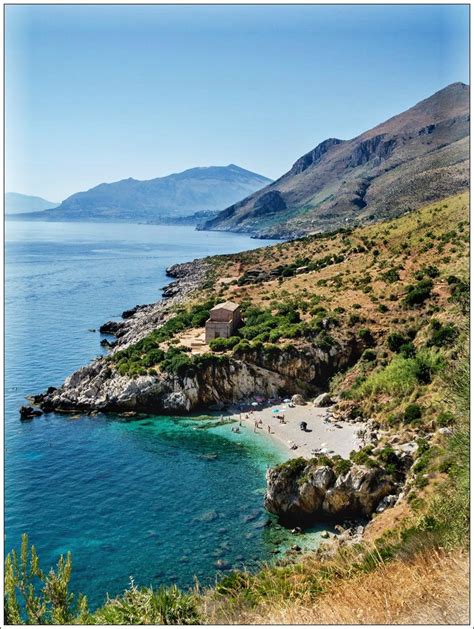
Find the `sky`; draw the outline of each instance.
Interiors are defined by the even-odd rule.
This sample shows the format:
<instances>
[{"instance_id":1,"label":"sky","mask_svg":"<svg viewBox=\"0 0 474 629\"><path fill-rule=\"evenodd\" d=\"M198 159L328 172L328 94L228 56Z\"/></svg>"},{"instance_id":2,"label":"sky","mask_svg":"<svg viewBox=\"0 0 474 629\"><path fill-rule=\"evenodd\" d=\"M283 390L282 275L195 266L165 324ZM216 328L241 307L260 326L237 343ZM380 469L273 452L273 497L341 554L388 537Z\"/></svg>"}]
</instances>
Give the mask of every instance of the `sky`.
<instances>
[{"instance_id":1,"label":"sky","mask_svg":"<svg viewBox=\"0 0 474 629\"><path fill-rule=\"evenodd\" d=\"M275 179L288 170L296 159L328 137L352 138L453 82L469 82L469 9L467 5L288 5L284 6L7 5L5 24L5 164L6 190L41 196L59 202L74 192L123 178L150 179L198 166L235 164Z\"/></svg>"}]
</instances>

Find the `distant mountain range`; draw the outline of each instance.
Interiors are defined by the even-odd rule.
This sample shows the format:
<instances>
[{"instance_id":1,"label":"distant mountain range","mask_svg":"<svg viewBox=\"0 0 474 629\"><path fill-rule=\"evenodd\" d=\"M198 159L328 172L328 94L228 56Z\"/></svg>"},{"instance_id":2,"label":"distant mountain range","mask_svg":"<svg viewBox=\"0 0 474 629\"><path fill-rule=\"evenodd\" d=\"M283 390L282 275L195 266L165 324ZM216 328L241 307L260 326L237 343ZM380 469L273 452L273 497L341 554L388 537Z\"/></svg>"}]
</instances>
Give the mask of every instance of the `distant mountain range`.
<instances>
[{"instance_id":1,"label":"distant mountain range","mask_svg":"<svg viewBox=\"0 0 474 629\"><path fill-rule=\"evenodd\" d=\"M217 166L193 168L179 173L144 181L131 178L107 184L103 183L87 191L76 193L66 199L56 208L22 215L20 218L56 221L116 221L139 222L188 222L186 217L197 214L201 219L209 217L202 212L216 212L270 183L270 179L231 164L224 167ZM193 222L195 217L190 217L189 222Z\"/></svg>"},{"instance_id":2,"label":"distant mountain range","mask_svg":"<svg viewBox=\"0 0 474 629\"><path fill-rule=\"evenodd\" d=\"M5 195L5 214L15 214L31 212L35 212L50 208L56 207L60 204L54 202L48 201L40 197L21 194L14 192L7 192Z\"/></svg>"},{"instance_id":3,"label":"distant mountain range","mask_svg":"<svg viewBox=\"0 0 474 629\"><path fill-rule=\"evenodd\" d=\"M246 232L261 236L293 237L312 232L329 230L362 222L392 217L468 188L469 180L469 87L461 83L454 83L411 108L351 140L346 141L330 138L296 161L290 171L271 184L232 205L204 224L202 229Z\"/></svg>"}]
</instances>

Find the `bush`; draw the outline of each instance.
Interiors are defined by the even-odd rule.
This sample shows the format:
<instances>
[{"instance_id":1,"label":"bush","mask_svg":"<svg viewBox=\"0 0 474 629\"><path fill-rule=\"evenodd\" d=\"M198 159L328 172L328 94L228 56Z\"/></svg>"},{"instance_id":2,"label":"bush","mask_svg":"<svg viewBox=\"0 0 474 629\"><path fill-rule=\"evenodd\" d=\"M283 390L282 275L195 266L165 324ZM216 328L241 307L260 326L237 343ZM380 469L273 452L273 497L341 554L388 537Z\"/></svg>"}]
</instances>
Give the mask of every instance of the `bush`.
<instances>
[{"instance_id":1,"label":"bush","mask_svg":"<svg viewBox=\"0 0 474 629\"><path fill-rule=\"evenodd\" d=\"M370 330L366 328L361 328L358 332L358 336L363 340L365 344L371 346L375 344L375 341L373 336Z\"/></svg>"},{"instance_id":2,"label":"bush","mask_svg":"<svg viewBox=\"0 0 474 629\"><path fill-rule=\"evenodd\" d=\"M352 462L337 455L333 457L333 469L337 475L341 475L346 474L350 470L352 466Z\"/></svg>"},{"instance_id":3,"label":"bush","mask_svg":"<svg viewBox=\"0 0 474 629\"><path fill-rule=\"evenodd\" d=\"M398 271L395 269L389 269L389 270L383 273L382 274L382 279L387 283L394 283L398 281L399 281L400 277Z\"/></svg>"},{"instance_id":4,"label":"bush","mask_svg":"<svg viewBox=\"0 0 474 629\"><path fill-rule=\"evenodd\" d=\"M395 396L406 397L413 391L417 384L424 384L431 380L432 376L442 368L443 364L442 358L431 350L423 350L414 358L405 358L399 354L394 356L390 363L386 366L369 374L365 381L359 383L352 389L351 396L360 399L383 393Z\"/></svg>"},{"instance_id":5,"label":"bush","mask_svg":"<svg viewBox=\"0 0 474 629\"><path fill-rule=\"evenodd\" d=\"M193 367L193 360L183 352L179 351L173 351L170 349L167 353L165 358L161 364L161 369L168 373L183 376Z\"/></svg>"},{"instance_id":6,"label":"bush","mask_svg":"<svg viewBox=\"0 0 474 629\"><path fill-rule=\"evenodd\" d=\"M376 360L377 356L376 352L374 350L370 349L365 349L361 357L361 359L370 362L372 362Z\"/></svg>"},{"instance_id":7,"label":"bush","mask_svg":"<svg viewBox=\"0 0 474 629\"><path fill-rule=\"evenodd\" d=\"M408 341L407 337L398 332L395 332L388 335L387 342L388 346L391 351L397 353L399 352L401 347Z\"/></svg>"},{"instance_id":8,"label":"bush","mask_svg":"<svg viewBox=\"0 0 474 629\"><path fill-rule=\"evenodd\" d=\"M436 425L439 427L446 427L450 426L454 423L455 419L454 414L448 411L447 411L440 413L436 420Z\"/></svg>"},{"instance_id":9,"label":"bush","mask_svg":"<svg viewBox=\"0 0 474 629\"><path fill-rule=\"evenodd\" d=\"M170 587L161 587L155 591L150 588L137 588L132 580L130 588L120 597L109 601L106 605L93 614L92 624L133 625L169 625L200 624L201 619L198 612L196 599L193 595L184 593L174 585Z\"/></svg>"},{"instance_id":10,"label":"bush","mask_svg":"<svg viewBox=\"0 0 474 629\"><path fill-rule=\"evenodd\" d=\"M422 415L422 409L420 405L414 403L408 405L405 409L403 419L405 423L412 423L416 422L421 419Z\"/></svg>"},{"instance_id":11,"label":"bush","mask_svg":"<svg viewBox=\"0 0 474 629\"><path fill-rule=\"evenodd\" d=\"M435 319L431 323L432 335L428 342L428 346L432 346L441 347L448 346L452 344L456 338L458 333L456 327L451 324L444 325Z\"/></svg>"},{"instance_id":12,"label":"bush","mask_svg":"<svg viewBox=\"0 0 474 629\"><path fill-rule=\"evenodd\" d=\"M6 556L4 578L5 624L69 624L74 620L80 624L86 624L87 606L87 599L80 594L75 602L75 595L69 592L72 564L71 554L68 552L66 559L61 555L58 561L56 570L52 569L47 573L43 572L39 564L39 560L34 546L29 547L27 534L23 534L20 556L13 550Z\"/></svg>"},{"instance_id":13,"label":"bush","mask_svg":"<svg viewBox=\"0 0 474 629\"><path fill-rule=\"evenodd\" d=\"M403 357L408 358L414 357L416 354L416 350L414 345L413 342L409 341L409 342L405 343L400 347L399 352Z\"/></svg>"},{"instance_id":14,"label":"bush","mask_svg":"<svg viewBox=\"0 0 474 629\"><path fill-rule=\"evenodd\" d=\"M404 302L408 307L412 307L423 304L426 300L430 298L432 293L433 283L431 279L423 279L415 285L409 285L407 288L407 293L404 298Z\"/></svg>"},{"instance_id":15,"label":"bush","mask_svg":"<svg viewBox=\"0 0 474 629\"><path fill-rule=\"evenodd\" d=\"M240 342L241 338L237 336L233 336L228 338L216 338L210 341L209 344L210 349L214 352L218 352L227 351L233 349Z\"/></svg>"}]
</instances>

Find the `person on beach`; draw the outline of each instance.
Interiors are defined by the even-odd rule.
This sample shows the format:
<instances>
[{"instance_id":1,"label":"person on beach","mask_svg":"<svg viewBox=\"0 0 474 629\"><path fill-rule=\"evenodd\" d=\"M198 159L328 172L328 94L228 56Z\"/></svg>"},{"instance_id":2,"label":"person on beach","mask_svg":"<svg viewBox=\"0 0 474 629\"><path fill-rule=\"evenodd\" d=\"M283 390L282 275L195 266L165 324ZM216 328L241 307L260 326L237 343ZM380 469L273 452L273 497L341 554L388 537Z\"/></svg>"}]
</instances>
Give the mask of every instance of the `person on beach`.
<instances>
[{"instance_id":1,"label":"person on beach","mask_svg":"<svg viewBox=\"0 0 474 629\"><path fill-rule=\"evenodd\" d=\"M271 427L272 426L268 425L268 434L271 434Z\"/></svg>"}]
</instances>

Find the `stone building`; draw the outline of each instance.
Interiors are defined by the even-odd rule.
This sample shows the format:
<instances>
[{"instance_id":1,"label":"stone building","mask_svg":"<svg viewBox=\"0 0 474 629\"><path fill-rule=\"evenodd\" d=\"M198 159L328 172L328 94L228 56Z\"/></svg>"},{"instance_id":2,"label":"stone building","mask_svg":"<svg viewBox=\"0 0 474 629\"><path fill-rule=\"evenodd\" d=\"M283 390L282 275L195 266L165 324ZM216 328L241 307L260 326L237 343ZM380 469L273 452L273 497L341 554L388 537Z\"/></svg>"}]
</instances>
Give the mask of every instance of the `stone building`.
<instances>
[{"instance_id":1,"label":"stone building","mask_svg":"<svg viewBox=\"0 0 474 629\"><path fill-rule=\"evenodd\" d=\"M206 343L216 338L228 338L233 336L242 323L240 308L238 304L229 301L218 304L210 310L210 318L206 321L205 328L205 337Z\"/></svg>"}]
</instances>

